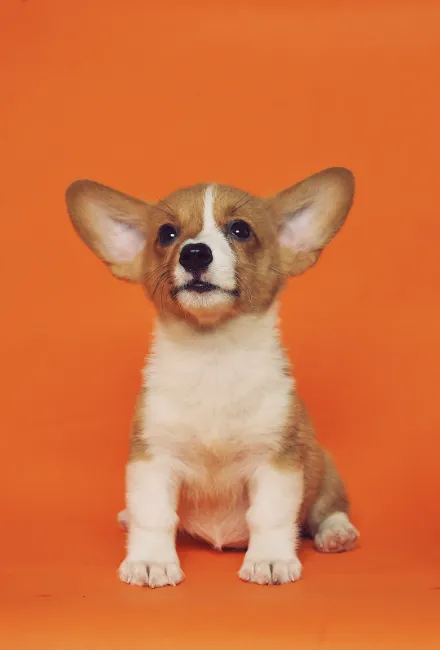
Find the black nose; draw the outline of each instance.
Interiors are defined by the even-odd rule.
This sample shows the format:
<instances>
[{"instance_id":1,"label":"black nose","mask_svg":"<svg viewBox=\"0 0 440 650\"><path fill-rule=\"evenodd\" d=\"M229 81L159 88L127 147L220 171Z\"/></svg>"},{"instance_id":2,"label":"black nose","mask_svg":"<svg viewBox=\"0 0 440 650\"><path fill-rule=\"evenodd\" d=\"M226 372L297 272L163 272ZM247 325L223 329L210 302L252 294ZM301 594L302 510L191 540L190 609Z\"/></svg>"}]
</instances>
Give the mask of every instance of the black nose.
<instances>
[{"instance_id":1,"label":"black nose","mask_svg":"<svg viewBox=\"0 0 440 650\"><path fill-rule=\"evenodd\" d=\"M193 244L188 244L183 247L180 254L180 263L186 271L195 273L206 269L210 265L213 260L212 250L206 244L200 243L195 243Z\"/></svg>"}]
</instances>

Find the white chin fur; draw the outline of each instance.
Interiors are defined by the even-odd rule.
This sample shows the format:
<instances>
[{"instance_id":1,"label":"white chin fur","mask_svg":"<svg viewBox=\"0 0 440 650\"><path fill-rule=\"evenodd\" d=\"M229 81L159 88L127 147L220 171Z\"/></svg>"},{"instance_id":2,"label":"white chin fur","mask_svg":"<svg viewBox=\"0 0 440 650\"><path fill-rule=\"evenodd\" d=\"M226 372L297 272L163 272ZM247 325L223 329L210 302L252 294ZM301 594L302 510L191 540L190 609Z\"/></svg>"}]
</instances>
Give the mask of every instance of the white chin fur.
<instances>
[{"instance_id":1,"label":"white chin fur","mask_svg":"<svg viewBox=\"0 0 440 650\"><path fill-rule=\"evenodd\" d=\"M199 293L184 290L178 293L177 299L183 308L189 311L195 311L207 309L216 309L227 308L231 306L234 300L233 296L220 290L215 290L205 293Z\"/></svg>"}]
</instances>

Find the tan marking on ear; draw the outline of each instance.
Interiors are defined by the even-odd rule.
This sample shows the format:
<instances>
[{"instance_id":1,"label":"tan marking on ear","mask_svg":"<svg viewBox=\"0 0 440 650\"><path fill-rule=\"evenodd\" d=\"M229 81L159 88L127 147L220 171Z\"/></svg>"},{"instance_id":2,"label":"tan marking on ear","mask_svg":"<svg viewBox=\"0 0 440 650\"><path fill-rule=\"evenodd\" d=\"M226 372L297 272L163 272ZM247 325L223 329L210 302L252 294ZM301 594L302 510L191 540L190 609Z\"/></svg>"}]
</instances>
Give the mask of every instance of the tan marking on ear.
<instances>
[{"instance_id":1,"label":"tan marking on ear","mask_svg":"<svg viewBox=\"0 0 440 650\"><path fill-rule=\"evenodd\" d=\"M69 216L75 229L82 240L111 270L116 277L134 282L141 282L143 263L143 241L146 234L149 210L151 206L141 200L134 198L103 185L89 180L80 180L71 184L66 192L66 201Z\"/></svg>"},{"instance_id":2,"label":"tan marking on ear","mask_svg":"<svg viewBox=\"0 0 440 650\"><path fill-rule=\"evenodd\" d=\"M329 168L312 176L281 192L269 200L280 230L281 244L281 271L289 275L299 275L315 264L323 250L342 227L353 203L354 189L354 178L352 173L344 168Z\"/></svg>"},{"instance_id":3,"label":"tan marking on ear","mask_svg":"<svg viewBox=\"0 0 440 650\"><path fill-rule=\"evenodd\" d=\"M282 249L280 257L280 271L290 276L296 276L302 274L316 264L321 254L322 250L317 250L309 252L302 252L295 253L286 249Z\"/></svg>"}]
</instances>

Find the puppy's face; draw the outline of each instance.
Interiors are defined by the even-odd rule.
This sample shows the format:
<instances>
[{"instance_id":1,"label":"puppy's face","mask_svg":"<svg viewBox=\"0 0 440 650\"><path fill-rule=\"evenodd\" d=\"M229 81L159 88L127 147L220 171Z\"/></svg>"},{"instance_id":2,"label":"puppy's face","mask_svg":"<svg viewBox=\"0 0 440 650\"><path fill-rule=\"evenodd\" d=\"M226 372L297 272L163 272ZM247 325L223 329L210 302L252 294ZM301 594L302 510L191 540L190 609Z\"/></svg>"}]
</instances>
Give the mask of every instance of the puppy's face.
<instances>
[{"instance_id":1,"label":"puppy's face","mask_svg":"<svg viewBox=\"0 0 440 650\"><path fill-rule=\"evenodd\" d=\"M271 198L260 198L231 187L219 185L199 185L177 191L155 204L146 203L91 181L77 181L68 188L66 197L69 214L76 229L85 242L111 269L117 277L143 284L163 318L169 317L184 318L201 327L211 326L239 313L264 311L270 306L286 278L303 272L315 263L322 250L343 224L352 202L354 182L351 173L344 169L336 168L323 171Z\"/></svg>"}]
</instances>

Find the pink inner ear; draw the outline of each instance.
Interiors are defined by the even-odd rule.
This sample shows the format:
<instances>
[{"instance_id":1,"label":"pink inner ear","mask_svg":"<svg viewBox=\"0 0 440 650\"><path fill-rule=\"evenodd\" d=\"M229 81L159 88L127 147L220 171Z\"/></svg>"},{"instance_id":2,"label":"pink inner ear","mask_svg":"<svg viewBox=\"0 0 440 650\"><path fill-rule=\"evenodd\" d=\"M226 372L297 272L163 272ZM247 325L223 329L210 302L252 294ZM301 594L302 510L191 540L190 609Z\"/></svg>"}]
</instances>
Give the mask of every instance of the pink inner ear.
<instances>
[{"instance_id":1,"label":"pink inner ear","mask_svg":"<svg viewBox=\"0 0 440 650\"><path fill-rule=\"evenodd\" d=\"M280 245L293 251L310 251L316 249L318 240L317 225L314 221L315 217L315 211L313 206L309 205L291 214L286 216L285 222L280 234Z\"/></svg>"},{"instance_id":2,"label":"pink inner ear","mask_svg":"<svg viewBox=\"0 0 440 650\"><path fill-rule=\"evenodd\" d=\"M96 214L103 246L109 258L115 262L130 262L135 258L145 245L145 236L138 228L131 224L127 224L116 220L111 217L108 212L103 210L100 215Z\"/></svg>"}]
</instances>

